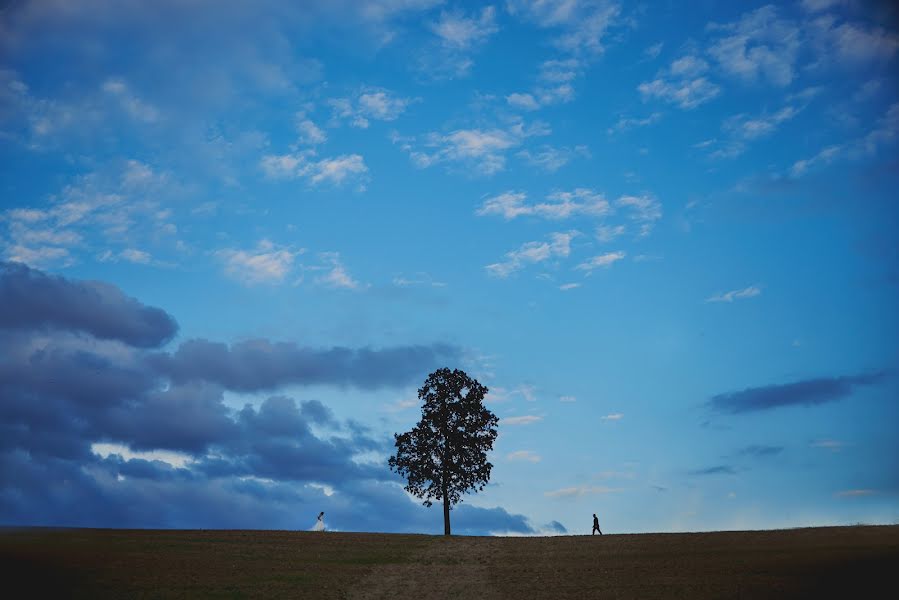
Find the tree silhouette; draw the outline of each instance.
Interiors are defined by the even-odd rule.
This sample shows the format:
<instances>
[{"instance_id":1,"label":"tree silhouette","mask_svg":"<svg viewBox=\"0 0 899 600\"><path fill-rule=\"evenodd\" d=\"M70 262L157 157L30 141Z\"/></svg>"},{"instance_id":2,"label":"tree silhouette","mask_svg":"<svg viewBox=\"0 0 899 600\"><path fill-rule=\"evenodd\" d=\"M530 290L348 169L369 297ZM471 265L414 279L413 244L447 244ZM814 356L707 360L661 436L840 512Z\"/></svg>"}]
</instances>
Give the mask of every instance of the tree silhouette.
<instances>
[{"instance_id":1,"label":"tree silhouette","mask_svg":"<svg viewBox=\"0 0 899 600\"><path fill-rule=\"evenodd\" d=\"M419 399L423 401L421 420L410 432L395 435L396 455L389 458L388 464L391 469L407 479L406 490L420 499L424 497L424 505L430 507L433 500L443 500L445 535L451 535L450 508L461 500L462 495L471 491L482 490L489 480L492 464L487 461L487 454L492 448L497 435L498 418L482 404L488 389L461 370L442 368L430 374L418 392Z\"/></svg>"}]
</instances>

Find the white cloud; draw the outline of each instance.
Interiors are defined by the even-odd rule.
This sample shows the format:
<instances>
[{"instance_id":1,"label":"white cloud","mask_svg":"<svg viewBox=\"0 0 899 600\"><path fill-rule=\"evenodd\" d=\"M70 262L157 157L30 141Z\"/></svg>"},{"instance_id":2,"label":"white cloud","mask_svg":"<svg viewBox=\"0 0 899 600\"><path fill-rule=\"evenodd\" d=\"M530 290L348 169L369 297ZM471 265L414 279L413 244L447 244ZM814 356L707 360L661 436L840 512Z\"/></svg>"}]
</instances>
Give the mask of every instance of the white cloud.
<instances>
[{"instance_id":1,"label":"white cloud","mask_svg":"<svg viewBox=\"0 0 899 600\"><path fill-rule=\"evenodd\" d=\"M477 44L484 42L489 36L498 31L495 21L495 9L492 5L482 9L480 15L476 17L467 17L459 11L451 12L441 11L440 20L431 26L431 30L449 47L466 50Z\"/></svg>"},{"instance_id":2,"label":"white cloud","mask_svg":"<svg viewBox=\"0 0 899 600\"><path fill-rule=\"evenodd\" d=\"M426 168L435 164L447 162L459 163L484 175L490 175L503 170L506 162L506 151L519 146L529 137L549 135L550 131L546 124L538 121L526 126L521 120L517 120L505 128L478 129L458 129L446 134L429 133L422 145L431 151L423 151L416 148L414 139L395 136L394 141L400 144L402 149L408 152L413 163L420 168Z\"/></svg>"},{"instance_id":3,"label":"white cloud","mask_svg":"<svg viewBox=\"0 0 899 600\"><path fill-rule=\"evenodd\" d=\"M136 160L117 160L97 171L79 176L61 190L51 196L49 205L42 209L14 208L0 213L0 222L7 222L7 236L4 255L9 258L44 267L57 263L68 265L76 259L72 251L100 247L129 247L151 240L158 244L176 227L168 221L173 211L162 209L161 199L177 199L180 190L169 181L167 176L156 172L147 165Z\"/></svg>"},{"instance_id":4,"label":"white cloud","mask_svg":"<svg viewBox=\"0 0 899 600\"><path fill-rule=\"evenodd\" d=\"M576 402L576 397L571 395L563 395L559 397L559 401L565 403L571 403Z\"/></svg>"},{"instance_id":5,"label":"white cloud","mask_svg":"<svg viewBox=\"0 0 899 600\"><path fill-rule=\"evenodd\" d=\"M582 270L590 272L598 268L606 268L625 257L625 253L621 251L617 251L595 256L575 267L578 270Z\"/></svg>"},{"instance_id":6,"label":"white cloud","mask_svg":"<svg viewBox=\"0 0 899 600\"><path fill-rule=\"evenodd\" d=\"M791 177L799 177L803 175L812 167L819 164L828 164L840 158L845 159L856 159L876 155L884 146L894 143L899 137L899 102L891 105L884 116L878 120L876 126L863 136L845 144L838 144L827 146L810 158L798 160L791 166L790 173Z\"/></svg>"},{"instance_id":7,"label":"white cloud","mask_svg":"<svg viewBox=\"0 0 899 600\"><path fill-rule=\"evenodd\" d=\"M357 290L362 287L359 281L351 277L346 268L341 261L339 253L333 252L319 254L319 256L325 264L326 273L320 276L315 279L316 283L330 288L339 289Z\"/></svg>"},{"instance_id":8,"label":"white cloud","mask_svg":"<svg viewBox=\"0 0 899 600\"><path fill-rule=\"evenodd\" d=\"M505 254L506 261L485 266L489 275L500 278L505 278L528 265L543 262L553 258L560 258L567 257L570 253L570 244L572 239L578 235L576 231L550 233L550 242L529 242L522 245L518 249Z\"/></svg>"},{"instance_id":9,"label":"white cloud","mask_svg":"<svg viewBox=\"0 0 899 600\"><path fill-rule=\"evenodd\" d=\"M752 140L760 138L771 134L777 129L779 125L793 118L801 112L802 108L796 108L792 106L787 106L772 114L765 114L755 117L748 117L744 115L738 115L732 118L726 123L725 128L731 131L737 136L743 139Z\"/></svg>"},{"instance_id":10,"label":"white cloud","mask_svg":"<svg viewBox=\"0 0 899 600\"><path fill-rule=\"evenodd\" d=\"M709 24L708 29L722 32L726 34L711 45L708 51L724 71L747 82L766 80L778 86L786 86L792 82L794 75L794 65L798 57L800 42L799 30L793 22L779 17L775 6L767 5L753 11L744 13L737 22L726 24Z\"/></svg>"},{"instance_id":11,"label":"white cloud","mask_svg":"<svg viewBox=\"0 0 899 600\"><path fill-rule=\"evenodd\" d=\"M225 272L228 276L246 285L267 284L275 284L282 283L287 275L293 268L295 257L303 252L303 250L295 251L282 247L277 246L267 239L262 239L254 250L221 249L214 253L224 264Z\"/></svg>"},{"instance_id":12,"label":"white cloud","mask_svg":"<svg viewBox=\"0 0 899 600\"><path fill-rule=\"evenodd\" d=\"M873 62L885 62L893 57L899 49L899 35L879 27L866 27L860 24L847 22L839 23L833 15L823 15L813 20L809 28L820 59L826 63L834 60L846 67L854 67Z\"/></svg>"},{"instance_id":13,"label":"white cloud","mask_svg":"<svg viewBox=\"0 0 899 600\"><path fill-rule=\"evenodd\" d=\"M545 145L538 151L532 153L528 150L522 150L515 155L525 160L531 166L538 168L543 171L551 173L556 171L577 156L584 156L589 157L589 150L584 146L577 146L573 149L565 147L558 148Z\"/></svg>"},{"instance_id":14,"label":"white cloud","mask_svg":"<svg viewBox=\"0 0 899 600\"><path fill-rule=\"evenodd\" d=\"M621 11L620 5L616 2L601 0L508 0L506 4L507 10L513 15L544 28L561 29L560 35L554 40L554 44L560 49L575 55L599 55L604 51L603 40L609 28L614 25Z\"/></svg>"},{"instance_id":15,"label":"white cloud","mask_svg":"<svg viewBox=\"0 0 899 600\"><path fill-rule=\"evenodd\" d=\"M542 457L535 452L530 450L520 450L509 453L506 458L510 461L525 461L535 463L540 462L541 458Z\"/></svg>"},{"instance_id":16,"label":"white cloud","mask_svg":"<svg viewBox=\"0 0 899 600\"><path fill-rule=\"evenodd\" d=\"M397 119L415 99L405 98L397 96L387 90L373 88L360 90L351 98L335 98L327 101L336 119L347 121L353 126L359 128L368 128L371 120L392 121Z\"/></svg>"},{"instance_id":17,"label":"white cloud","mask_svg":"<svg viewBox=\"0 0 899 600\"><path fill-rule=\"evenodd\" d=\"M532 94L528 93L514 93L506 96L506 100L509 105L521 109L531 111L539 109L541 106Z\"/></svg>"},{"instance_id":18,"label":"white cloud","mask_svg":"<svg viewBox=\"0 0 899 600\"><path fill-rule=\"evenodd\" d=\"M524 203L527 197L525 193L509 191L494 197L487 198L476 212L478 216L499 215L508 220L514 219L520 216L531 216L554 220L559 220L581 215L599 217L606 215L610 209L608 201L600 194L585 188L578 188L570 192L557 192L550 194L547 198L548 202L529 204Z\"/></svg>"},{"instance_id":19,"label":"white cloud","mask_svg":"<svg viewBox=\"0 0 899 600\"><path fill-rule=\"evenodd\" d=\"M623 196L618 198L615 202L616 208L621 208L628 211L628 217L640 227L639 232L639 237L645 237L651 232L655 222L661 219L663 213L661 203L650 195L644 195L640 196Z\"/></svg>"},{"instance_id":20,"label":"white cloud","mask_svg":"<svg viewBox=\"0 0 899 600\"><path fill-rule=\"evenodd\" d=\"M419 272L408 277L401 275L394 277L392 281L393 285L403 288L407 287L422 286L440 288L448 286L445 282L435 280L431 275L425 272Z\"/></svg>"},{"instance_id":21,"label":"white cloud","mask_svg":"<svg viewBox=\"0 0 899 600\"><path fill-rule=\"evenodd\" d=\"M796 161L791 167L790 174L794 177L798 177L804 175L812 166L823 163L827 164L833 161L844 148L839 145L832 145L824 148L815 155L807 159L801 159Z\"/></svg>"},{"instance_id":22,"label":"white cloud","mask_svg":"<svg viewBox=\"0 0 899 600\"><path fill-rule=\"evenodd\" d=\"M623 488L612 488L604 486L589 486L583 485L564 488L552 491L544 492L544 496L551 498L576 498L588 495L596 495L622 492Z\"/></svg>"},{"instance_id":23,"label":"white cloud","mask_svg":"<svg viewBox=\"0 0 899 600\"><path fill-rule=\"evenodd\" d=\"M876 493L876 490L870 489L852 489L850 490L846 490L835 493L835 497L859 497L872 495Z\"/></svg>"},{"instance_id":24,"label":"white cloud","mask_svg":"<svg viewBox=\"0 0 899 600\"><path fill-rule=\"evenodd\" d=\"M660 71L654 80L638 84L638 90L644 99L656 98L676 105L683 109L692 109L713 99L720 93L720 87L710 81L703 75L708 69L708 64L702 58L691 55L687 55L673 61L668 69Z\"/></svg>"},{"instance_id":25,"label":"white cloud","mask_svg":"<svg viewBox=\"0 0 899 600\"><path fill-rule=\"evenodd\" d=\"M645 57L651 60L657 58L660 54L664 44L663 42L659 42L646 48L643 53Z\"/></svg>"},{"instance_id":26,"label":"white cloud","mask_svg":"<svg viewBox=\"0 0 899 600\"><path fill-rule=\"evenodd\" d=\"M811 443L811 447L826 449L835 452L842 450L847 444L842 441L830 439L824 439L820 440L817 440Z\"/></svg>"},{"instance_id":27,"label":"white cloud","mask_svg":"<svg viewBox=\"0 0 899 600\"><path fill-rule=\"evenodd\" d=\"M128 85L122 79L108 79L102 86L102 90L107 94L117 99L121 107L128 115L137 120L149 123L157 122L160 118L160 113L155 107L145 102L129 91Z\"/></svg>"},{"instance_id":28,"label":"white cloud","mask_svg":"<svg viewBox=\"0 0 899 600\"><path fill-rule=\"evenodd\" d=\"M612 126L607 129L607 133L610 135L628 130L637 127L643 127L651 125L658 122L661 118L662 114L658 112L655 112L644 118L628 118L622 117Z\"/></svg>"},{"instance_id":29,"label":"white cloud","mask_svg":"<svg viewBox=\"0 0 899 600\"><path fill-rule=\"evenodd\" d=\"M351 154L315 160L315 151L307 150L291 154L279 155L265 155L260 162L260 166L267 176L274 179L308 178L313 184L328 182L339 185L349 180L361 181L368 171L362 156L358 154Z\"/></svg>"},{"instance_id":30,"label":"white cloud","mask_svg":"<svg viewBox=\"0 0 899 600\"><path fill-rule=\"evenodd\" d=\"M509 425L513 426L522 425L529 425L543 420L542 416L528 415L524 416L502 417L499 422L503 425Z\"/></svg>"},{"instance_id":31,"label":"white cloud","mask_svg":"<svg viewBox=\"0 0 899 600\"><path fill-rule=\"evenodd\" d=\"M97 258L102 262L117 262L121 260L135 264L149 265L154 264L162 264L155 260L149 252L133 248L126 248L117 253L107 250L100 254Z\"/></svg>"},{"instance_id":32,"label":"white cloud","mask_svg":"<svg viewBox=\"0 0 899 600\"><path fill-rule=\"evenodd\" d=\"M424 76L434 80L442 80L460 78L468 76L474 64L472 56L490 37L499 30L495 22L496 10L492 5L481 9L480 13L476 13L469 16L460 10L442 11L439 20L430 24L430 29L437 38L436 43L428 45L418 52L416 67Z\"/></svg>"},{"instance_id":33,"label":"white cloud","mask_svg":"<svg viewBox=\"0 0 899 600\"><path fill-rule=\"evenodd\" d=\"M720 293L706 299L706 302L732 302L736 299L741 299L755 297L761 295L761 289L756 286L749 286L749 287L741 289L729 291L724 293Z\"/></svg>"},{"instance_id":34,"label":"white cloud","mask_svg":"<svg viewBox=\"0 0 899 600\"><path fill-rule=\"evenodd\" d=\"M616 421L620 420L625 416L621 413L612 413L601 417L602 420L607 421Z\"/></svg>"},{"instance_id":35,"label":"white cloud","mask_svg":"<svg viewBox=\"0 0 899 600\"><path fill-rule=\"evenodd\" d=\"M600 225L597 229L596 237L600 242L607 243L613 241L625 233L625 226L621 225L613 226Z\"/></svg>"},{"instance_id":36,"label":"white cloud","mask_svg":"<svg viewBox=\"0 0 899 600\"><path fill-rule=\"evenodd\" d=\"M327 141L327 136L324 131L317 126L314 122L309 119L302 112L297 114L297 130L299 134L299 139L301 143L312 145L319 144Z\"/></svg>"},{"instance_id":37,"label":"white cloud","mask_svg":"<svg viewBox=\"0 0 899 600\"><path fill-rule=\"evenodd\" d=\"M581 287L582 283L567 283L559 286L560 291L568 291Z\"/></svg>"}]
</instances>

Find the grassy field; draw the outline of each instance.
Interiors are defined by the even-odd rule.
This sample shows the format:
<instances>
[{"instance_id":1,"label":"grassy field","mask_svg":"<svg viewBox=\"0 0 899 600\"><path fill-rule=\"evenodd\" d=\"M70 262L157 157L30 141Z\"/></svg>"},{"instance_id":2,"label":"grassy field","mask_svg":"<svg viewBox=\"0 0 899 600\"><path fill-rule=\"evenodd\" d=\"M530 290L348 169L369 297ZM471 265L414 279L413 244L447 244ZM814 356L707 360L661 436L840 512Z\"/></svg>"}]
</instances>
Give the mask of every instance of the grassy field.
<instances>
[{"instance_id":1,"label":"grassy field","mask_svg":"<svg viewBox=\"0 0 899 600\"><path fill-rule=\"evenodd\" d=\"M0 529L0 568L5 589L26 591L16 597L135 598L416 598L508 598L523 599L640 598L860 598L893 597L899 565L899 526L859 526L771 531L509 538L275 531L220 531L41 529Z\"/></svg>"}]
</instances>

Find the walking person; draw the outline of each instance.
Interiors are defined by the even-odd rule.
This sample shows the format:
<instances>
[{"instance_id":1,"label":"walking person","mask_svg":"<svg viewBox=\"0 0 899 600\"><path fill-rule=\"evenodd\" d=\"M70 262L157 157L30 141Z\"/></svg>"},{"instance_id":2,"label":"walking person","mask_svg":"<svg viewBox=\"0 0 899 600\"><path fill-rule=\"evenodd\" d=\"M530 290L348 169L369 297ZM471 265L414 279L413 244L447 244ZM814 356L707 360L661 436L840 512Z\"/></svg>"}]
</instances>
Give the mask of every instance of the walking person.
<instances>
[{"instance_id":1,"label":"walking person","mask_svg":"<svg viewBox=\"0 0 899 600\"><path fill-rule=\"evenodd\" d=\"M313 528L313 531L324 531L325 527L323 519L324 511L321 511L317 517L316 523Z\"/></svg>"},{"instance_id":2,"label":"walking person","mask_svg":"<svg viewBox=\"0 0 899 600\"><path fill-rule=\"evenodd\" d=\"M593 515L593 526L591 535L595 535L596 532L599 532L600 535L602 535L602 531L600 529L598 519L595 513Z\"/></svg>"}]
</instances>

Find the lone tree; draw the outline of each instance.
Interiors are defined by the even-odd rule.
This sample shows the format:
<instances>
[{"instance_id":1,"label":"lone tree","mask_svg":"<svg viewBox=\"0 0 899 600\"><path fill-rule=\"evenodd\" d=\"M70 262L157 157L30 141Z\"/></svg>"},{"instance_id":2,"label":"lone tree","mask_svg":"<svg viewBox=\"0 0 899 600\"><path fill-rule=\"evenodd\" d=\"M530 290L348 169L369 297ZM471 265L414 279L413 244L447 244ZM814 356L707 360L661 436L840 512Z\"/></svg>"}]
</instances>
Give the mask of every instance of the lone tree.
<instances>
[{"instance_id":1,"label":"lone tree","mask_svg":"<svg viewBox=\"0 0 899 600\"><path fill-rule=\"evenodd\" d=\"M418 393L419 399L423 401L421 420L410 432L395 435L396 455L389 458L388 464L391 469L407 479L406 491L420 498L424 498L424 505L430 507L433 499L443 502L445 535L451 535L450 508L461 500L463 494L476 490L482 490L489 480L492 464L487 461L487 454L492 448L497 435L498 418L482 404L488 389L463 371L444 368L431 373Z\"/></svg>"}]
</instances>

